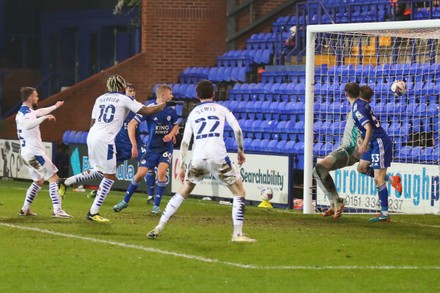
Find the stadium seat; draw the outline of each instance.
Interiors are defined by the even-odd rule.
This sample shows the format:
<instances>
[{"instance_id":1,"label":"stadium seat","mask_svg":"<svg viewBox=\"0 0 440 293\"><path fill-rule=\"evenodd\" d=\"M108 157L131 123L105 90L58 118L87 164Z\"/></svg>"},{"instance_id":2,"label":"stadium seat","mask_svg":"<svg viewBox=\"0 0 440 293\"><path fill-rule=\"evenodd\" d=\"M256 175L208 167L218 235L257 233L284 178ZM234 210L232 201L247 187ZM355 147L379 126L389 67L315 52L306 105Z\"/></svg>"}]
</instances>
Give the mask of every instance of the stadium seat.
<instances>
[{"instance_id":1,"label":"stadium seat","mask_svg":"<svg viewBox=\"0 0 440 293\"><path fill-rule=\"evenodd\" d=\"M287 154L291 154L294 153L294 149L295 143L294 141L286 141L286 142L283 147L283 153Z\"/></svg>"},{"instance_id":2,"label":"stadium seat","mask_svg":"<svg viewBox=\"0 0 440 293\"><path fill-rule=\"evenodd\" d=\"M278 141L275 147L274 152L277 153L284 153L284 146L286 145L287 141L285 140L282 140Z\"/></svg>"},{"instance_id":3,"label":"stadium seat","mask_svg":"<svg viewBox=\"0 0 440 293\"><path fill-rule=\"evenodd\" d=\"M81 135L80 142L82 144L87 144L88 131L83 131Z\"/></svg>"},{"instance_id":4,"label":"stadium seat","mask_svg":"<svg viewBox=\"0 0 440 293\"><path fill-rule=\"evenodd\" d=\"M295 164L294 165L295 169L303 170L304 168L304 142L296 142L294 146L294 153L296 156Z\"/></svg>"},{"instance_id":5,"label":"stadium seat","mask_svg":"<svg viewBox=\"0 0 440 293\"><path fill-rule=\"evenodd\" d=\"M403 147L397 150L396 149L395 159L396 159L401 162L406 162L409 157L410 157L411 147L409 146L403 146Z\"/></svg>"},{"instance_id":6,"label":"stadium seat","mask_svg":"<svg viewBox=\"0 0 440 293\"><path fill-rule=\"evenodd\" d=\"M269 140L267 139L262 139L259 144L257 149L256 150L256 151L261 152L265 152L267 149L267 145L269 142Z\"/></svg>"},{"instance_id":7,"label":"stadium seat","mask_svg":"<svg viewBox=\"0 0 440 293\"><path fill-rule=\"evenodd\" d=\"M249 151L254 152L258 151L258 146L261 141L261 139L253 139L251 143L250 144L246 150L245 148L245 151Z\"/></svg>"},{"instance_id":8,"label":"stadium seat","mask_svg":"<svg viewBox=\"0 0 440 293\"><path fill-rule=\"evenodd\" d=\"M69 145L70 141L69 140L70 136L70 132L72 131L68 130L66 131L65 131L63 135L62 140L65 145Z\"/></svg>"},{"instance_id":9,"label":"stadium seat","mask_svg":"<svg viewBox=\"0 0 440 293\"><path fill-rule=\"evenodd\" d=\"M67 142L70 143L76 143L75 138L76 140L77 131L71 131L68 136L67 138Z\"/></svg>"},{"instance_id":10,"label":"stadium seat","mask_svg":"<svg viewBox=\"0 0 440 293\"><path fill-rule=\"evenodd\" d=\"M419 157L422 162L431 162L433 158L433 153L434 147L425 147L421 152L420 157Z\"/></svg>"},{"instance_id":11,"label":"stadium seat","mask_svg":"<svg viewBox=\"0 0 440 293\"><path fill-rule=\"evenodd\" d=\"M277 140L270 140L267 145L266 148L266 152L270 152L272 153L276 152L276 146L278 142Z\"/></svg>"},{"instance_id":12,"label":"stadium seat","mask_svg":"<svg viewBox=\"0 0 440 293\"><path fill-rule=\"evenodd\" d=\"M249 149L249 147L252 141L252 138L245 138L243 141L243 146L245 150L248 149Z\"/></svg>"}]
</instances>

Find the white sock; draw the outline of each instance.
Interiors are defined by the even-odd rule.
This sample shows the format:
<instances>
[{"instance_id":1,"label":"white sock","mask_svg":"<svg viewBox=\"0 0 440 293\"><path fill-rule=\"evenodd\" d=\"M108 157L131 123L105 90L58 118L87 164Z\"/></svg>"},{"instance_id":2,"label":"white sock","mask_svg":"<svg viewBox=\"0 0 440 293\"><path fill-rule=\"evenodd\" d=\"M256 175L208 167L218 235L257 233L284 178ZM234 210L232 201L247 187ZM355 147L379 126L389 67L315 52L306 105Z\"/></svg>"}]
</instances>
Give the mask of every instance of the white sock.
<instances>
[{"instance_id":1,"label":"white sock","mask_svg":"<svg viewBox=\"0 0 440 293\"><path fill-rule=\"evenodd\" d=\"M103 175L96 170L92 169L91 169L89 170L88 170L79 174L72 176L66 179L64 183L67 186L69 186L73 184L78 183L85 181L95 180L102 179L103 177Z\"/></svg>"},{"instance_id":2,"label":"white sock","mask_svg":"<svg viewBox=\"0 0 440 293\"><path fill-rule=\"evenodd\" d=\"M244 220L245 206L245 200L242 196L234 195L233 198L232 212L233 228L234 226L233 233L233 237L235 237L243 234L242 229Z\"/></svg>"},{"instance_id":3,"label":"white sock","mask_svg":"<svg viewBox=\"0 0 440 293\"><path fill-rule=\"evenodd\" d=\"M160 229L163 229L165 225L178 209L185 199L183 196L178 193L176 193L170 200L164 210L161 216L159 223L157 227Z\"/></svg>"},{"instance_id":4,"label":"white sock","mask_svg":"<svg viewBox=\"0 0 440 293\"><path fill-rule=\"evenodd\" d=\"M114 182L113 180L107 178L103 178L99 186L98 191L91 208L90 211L91 214L94 215L98 213L105 199L110 191L112 186Z\"/></svg>"},{"instance_id":5,"label":"white sock","mask_svg":"<svg viewBox=\"0 0 440 293\"><path fill-rule=\"evenodd\" d=\"M35 182L33 182L28 189L26 193L26 195L22 209L24 211L28 210L36 197L37 197L38 193L41 189L40 185L39 187Z\"/></svg>"},{"instance_id":6,"label":"white sock","mask_svg":"<svg viewBox=\"0 0 440 293\"><path fill-rule=\"evenodd\" d=\"M62 209L62 202L61 198L58 193L58 189L57 182L52 182L50 183L49 184L49 194L52 201L54 213Z\"/></svg>"}]
</instances>

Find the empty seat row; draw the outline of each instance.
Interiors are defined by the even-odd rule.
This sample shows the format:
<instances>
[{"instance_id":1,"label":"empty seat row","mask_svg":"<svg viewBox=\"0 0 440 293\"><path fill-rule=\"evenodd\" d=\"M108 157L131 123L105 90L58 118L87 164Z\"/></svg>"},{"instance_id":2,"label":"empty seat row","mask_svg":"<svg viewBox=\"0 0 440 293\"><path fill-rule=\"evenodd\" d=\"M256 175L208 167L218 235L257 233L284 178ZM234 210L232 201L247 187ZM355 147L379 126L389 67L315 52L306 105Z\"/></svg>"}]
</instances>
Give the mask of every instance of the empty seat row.
<instances>
[{"instance_id":1,"label":"empty seat row","mask_svg":"<svg viewBox=\"0 0 440 293\"><path fill-rule=\"evenodd\" d=\"M404 146L399 149L397 149L394 158L395 161L402 162L407 162L411 163L415 162L420 163L420 161L425 162L435 162L439 163L440 155L440 150L439 146L433 147L425 147L417 146L413 147L409 146Z\"/></svg>"},{"instance_id":2,"label":"empty seat row","mask_svg":"<svg viewBox=\"0 0 440 293\"><path fill-rule=\"evenodd\" d=\"M245 82L246 78L246 68L244 67L212 67L209 71L207 77L207 78L213 82Z\"/></svg>"},{"instance_id":3,"label":"empty seat row","mask_svg":"<svg viewBox=\"0 0 440 293\"><path fill-rule=\"evenodd\" d=\"M262 83L300 83L304 84L305 82L305 71L266 71L261 74L261 79Z\"/></svg>"},{"instance_id":4,"label":"empty seat row","mask_svg":"<svg viewBox=\"0 0 440 293\"><path fill-rule=\"evenodd\" d=\"M187 67L179 76L179 83L183 84L187 84L196 83L201 80L203 79L207 79L210 68L208 67Z\"/></svg>"},{"instance_id":5,"label":"empty seat row","mask_svg":"<svg viewBox=\"0 0 440 293\"><path fill-rule=\"evenodd\" d=\"M327 75L339 75L364 76L365 74L377 76L397 76L420 75L431 74L436 75L440 75L440 63L411 63L413 64L405 63L399 63L393 64L385 63L387 64L376 65L378 66L368 65L356 65L351 64L347 65L337 65L333 66L328 69Z\"/></svg>"},{"instance_id":6,"label":"empty seat row","mask_svg":"<svg viewBox=\"0 0 440 293\"><path fill-rule=\"evenodd\" d=\"M252 83L250 84L235 84L233 88L228 92L230 100L239 101L262 101L266 100L273 101L271 100L280 101L304 101L305 93L304 83L296 84L298 83L265 83L267 84L261 83L256 84Z\"/></svg>"},{"instance_id":7,"label":"empty seat row","mask_svg":"<svg viewBox=\"0 0 440 293\"><path fill-rule=\"evenodd\" d=\"M250 66L255 63L258 64L269 64L270 60L273 50L269 49L248 49L244 50L232 50L227 52L223 55L217 58L217 67L245 67L247 72L251 71L250 70Z\"/></svg>"}]
</instances>

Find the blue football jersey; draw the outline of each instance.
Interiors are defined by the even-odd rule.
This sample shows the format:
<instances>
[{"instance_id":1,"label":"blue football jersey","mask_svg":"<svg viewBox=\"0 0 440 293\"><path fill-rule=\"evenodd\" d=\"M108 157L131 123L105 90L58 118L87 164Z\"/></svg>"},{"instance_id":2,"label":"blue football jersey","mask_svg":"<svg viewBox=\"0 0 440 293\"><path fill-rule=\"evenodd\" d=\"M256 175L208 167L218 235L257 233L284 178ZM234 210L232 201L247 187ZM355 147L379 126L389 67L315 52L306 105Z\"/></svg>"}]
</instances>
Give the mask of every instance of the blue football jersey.
<instances>
[{"instance_id":1,"label":"blue football jersey","mask_svg":"<svg viewBox=\"0 0 440 293\"><path fill-rule=\"evenodd\" d=\"M136 116L136 113L130 111L126 117L123 123L122 127L118 133L115 139L115 143L118 149L118 146L123 146L125 145L130 147L131 150L131 144L128 133L128 125L131 120ZM137 129L136 127L136 131L135 135L138 146L140 146L144 144L140 136L139 126Z\"/></svg>"},{"instance_id":2,"label":"blue football jersey","mask_svg":"<svg viewBox=\"0 0 440 293\"><path fill-rule=\"evenodd\" d=\"M167 106L165 109L155 114L146 116L147 115L136 115L135 119L140 123L146 120L149 137L147 143L147 150L158 152L172 151L173 147L173 141L167 142L163 142L163 137L171 132L172 129L177 122L177 115L175 107ZM157 103L155 102L148 105L157 105Z\"/></svg>"},{"instance_id":3,"label":"blue football jersey","mask_svg":"<svg viewBox=\"0 0 440 293\"><path fill-rule=\"evenodd\" d=\"M361 99L357 99L352 106L352 113L355 124L361 133L362 138L365 138L366 133L365 124L370 123L373 127L373 134L371 140L378 138L382 138L388 135L382 127L380 123L375 116L368 102Z\"/></svg>"}]
</instances>

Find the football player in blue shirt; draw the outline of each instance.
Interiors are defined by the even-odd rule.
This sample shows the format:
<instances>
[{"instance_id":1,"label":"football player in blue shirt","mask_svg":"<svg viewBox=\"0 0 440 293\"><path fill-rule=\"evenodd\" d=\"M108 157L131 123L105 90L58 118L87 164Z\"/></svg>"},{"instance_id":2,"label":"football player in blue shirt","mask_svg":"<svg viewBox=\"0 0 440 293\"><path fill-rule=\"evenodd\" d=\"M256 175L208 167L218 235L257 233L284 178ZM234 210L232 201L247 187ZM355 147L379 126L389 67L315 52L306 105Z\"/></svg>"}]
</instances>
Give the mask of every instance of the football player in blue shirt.
<instances>
[{"instance_id":1,"label":"football player in blue shirt","mask_svg":"<svg viewBox=\"0 0 440 293\"><path fill-rule=\"evenodd\" d=\"M374 171L374 180L378 191L381 210L379 215L369 220L373 222L390 222L390 217L388 207L388 191L385 178L387 170L391 163L392 157L392 142L390 138L382 127L380 123L375 116L368 102L374 93L372 89L365 85L360 87L359 99L357 99L346 96L352 106L352 113L355 124L361 133L363 141L358 150L362 155L358 167L358 171L362 173L362 170L368 169L369 165Z\"/></svg>"},{"instance_id":2,"label":"football player in blue shirt","mask_svg":"<svg viewBox=\"0 0 440 293\"><path fill-rule=\"evenodd\" d=\"M135 129L135 138L137 147L133 147L129 137L128 130L128 125L137 114L131 111L130 111L124 121L123 126L117 135L115 141L117 152L117 162L118 164L122 162L131 158L138 158L138 162L142 156L146 151L146 147L140 135L140 132L138 128ZM136 97L136 92L133 84L127 83L127 86L125 92L126 95L135 99L140 102Z\"/></svg>"},{"instance_id":3,"label":"football player in blue shirt","mask_svg":"<svg viewBox=\"0 0 440 293\"><path fill-rule=\"evenodd\" d=\"M154 199L154 205L152 211L153 214L158 214L160 211L160 203L167 184L167 180L168 170L171 163L174 137L179 129L175 107L168 107L152 116L144 116L136 115L132 122L133 123L137 122L139 124L143 121L147 121L149 132L149 140L147 143L147 152L142 158L137 172L127 189L126 194L123 200L113 207L114 211L118 212L127 207L133 193L137 190L139 182L146 176L149 170L153 170L157 165L157 180L156 195ZM167 85L163 84L158 86L156 93L156 102L148 105L154 105L172 100L173 96L171 88ZM133 138L133 133L128 132L134 149L136 142ZM129 131L133 129L129 125Z\"/></svg>"}]
</instances>

